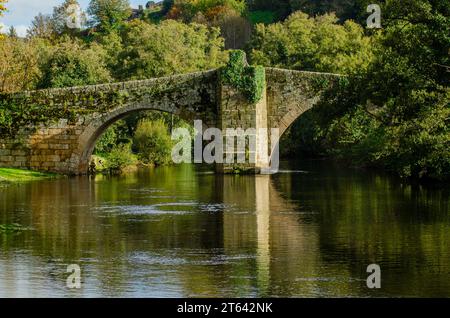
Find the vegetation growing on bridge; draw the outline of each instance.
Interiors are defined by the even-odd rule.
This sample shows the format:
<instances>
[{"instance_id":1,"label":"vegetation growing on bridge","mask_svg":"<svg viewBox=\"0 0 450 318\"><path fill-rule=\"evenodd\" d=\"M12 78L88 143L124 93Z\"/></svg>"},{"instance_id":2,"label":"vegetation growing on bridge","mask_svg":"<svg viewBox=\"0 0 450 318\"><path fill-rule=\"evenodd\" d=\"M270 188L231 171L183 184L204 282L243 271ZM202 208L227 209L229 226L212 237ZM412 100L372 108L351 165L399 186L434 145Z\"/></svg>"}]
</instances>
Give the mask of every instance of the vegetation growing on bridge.
<instances>
[{"instance_id":1,"label":"vegetation growing on bridge","mask_svg":"<svg viewBox=\"0 0 450 318\"><path fill-rule=\"evenodd\" d=\"M245 52L240 50L230 51L229 57L229 61L226 66L221 69L221 78L224 83L232 86L242 92L251 103L256 103L262 98L265 87L265 71L264 67L258 65L256 66L248 66L246 58Z\"/></svg>"},{"instance_id":2,"label":"vegetation growing on bridge","mask_svg":"<svg viewBox=\"0 0 450 318\"><path fill-rule=\"evenodd\" d=\"M61 91L43 90L29 93L3 94L0 95L0 136L4 137L13 136L17 133L19 127L29 127L47 123L53 120L66 119L73 122L83 115L94 112L100 112L108 110L111 106L123 104L127 98L126 92L117 90L107 89L103 91L91 90L88 92L65 90ZM64 99L63 103L56 104L57 99ZM80 106L72 106L77 104Z\"/></svg>"}]
</instances>

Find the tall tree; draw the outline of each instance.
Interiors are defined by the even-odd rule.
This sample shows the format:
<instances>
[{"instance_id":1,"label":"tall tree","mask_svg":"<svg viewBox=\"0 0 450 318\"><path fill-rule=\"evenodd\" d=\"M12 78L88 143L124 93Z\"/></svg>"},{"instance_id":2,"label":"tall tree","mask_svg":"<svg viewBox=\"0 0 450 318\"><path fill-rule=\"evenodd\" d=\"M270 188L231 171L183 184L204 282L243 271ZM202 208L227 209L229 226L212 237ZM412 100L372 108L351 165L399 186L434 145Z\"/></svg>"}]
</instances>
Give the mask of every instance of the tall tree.
<instances>
[{"instance_id":1,"label":"tall tree","mask_svg":"<svg viewBox=\"0 0 450 318\"><path fill-rule=\"evenodd\" d=\"M35 16L31 23L31 27L28 29L27 34L30 38L34 37L38 38L49 39L53 38L55 34L55 30L53 21L51 16L49 15L45 15L41 13L40 13L36 16Z\"/></svg>"},{"instance_id":2,"label":"tall tree","mask_svg":"<svg viewBox=\"0 0 450 318\"><path fill-rule=\"evenodd\" d=\"M125 20L129 18L131 14L131 10L130 5L128 0L91 0L88 10L88 14L92 16L91 24L99 28L102 33L109 33L120 28L123 24Z\"/></svg>"},{"instance_id":3,"label":"tall tree","mask_svg":"<svg viewBox=\"0 0 450 318\"><path fill-rule=\"evenodd\" d=\"M5 37L0 43L0 92L15 92L35 88L35 84L39 75L39 54L40 50L37 42L33 40L25 41L21 39L9 37Z\"/></svg>"},{"instance_id":4,"label":"tall tree","mask_svg":"<svg viewBox=\"0 0 450 318\"><path fill-rule=\"evenodd\" d=\"M129 23L123 31L123 49L119 56L115 70L117 78L121 80L130 79L140 79L191 72L216 68L224 64L227 55L223 50L223 40L220 36L220 29L212 28L198 24L186 24L171 20L166 20L158 24L148 24L138 19Z\"/></svg>"},{"instance_id":5,"label":"tall tree","mask_svg":"<svg viewBox=\"0 0 450 318\"><path fill-rule=\"evenodd\" d=\"M5 2L6 4L7 0L0 0L0 17L2 17L4 12L6 11ZM0 33L1 31L1 25L0 27ZM1 33L0 36L1 38Z\"/></svg>"},{"instance_id":6,"label":"tall tree","mask_svg":"<svg viewBox=\"0 0 450 318\"><path fill-rule=\"evenodd\" d=\"M6 4L7 0L0 0L0 17L3 16L3 12L6 11L5 2Z\"/></svg>"},{"instance_id":7,"label":"tall tree","mask_svg":"<svg viewBox=\"0 0 450 318\"><path fill-rule=\"evenodd\" d=\"M64 87L86 85L109 82L111 79L110 74L106 67L105 58L106 53L99 44L94 43L88 45L77 39L72 38L68 36L63 36L55 47L51 47L52 51L48 58L41 66L42 72L42 76L38 86L39 88Z\"/></svg>"},{"instance_id":8,"label":"tall tree","mask_svg":"<svg viewBox=\"0 0 450 318\"><path fill-rule=\"evenodd\" d=\"M16 30L14 26L11 26L8 31L8 36L11 38L18 38L18 35Z\"/></svg>"},{"instance_id":9,"label":"tall tree","mask_svg":"<svg viewBox=\"0 0 450 318\"><path fill-rule=\"evenodd\" d=\"M77 0L65 0L64 3L58 6L54 7L53 12L52 19L54 26L55 31L59 34L72 34L78 31L85 25L86 21L86 15L82 10Z\"/></svg>"},{"instance_id":10,"label":"tall tree","mask_svg":"<svg viewBox=\"0 0 450 318\"><path fill-rule=\"evenodd\" d=\"M331 123L328 134L329 145L339 145L335 149L338 154L355 159L364 164L382 166L408 177L432 177L450 180L450 91L449 87L450 77L450 11L447 0L411 0L406 4L400 1L388 1L382 6L383 18L382 23L383 29L376 31L379 43L375 48L375 57L367 69L351 80L348 89L337 95L334 102L322 112L323 118L331 117ZM333 96L328 96L329 100L333 100Z\"/></svg>"},{"instance_id":11,"label":"tall tree","mask_svg":"<svg viewBox=\"0 0 450 318\"><path fill-rule=\"evenodd\" d=\"M335 14L329 14L313 17L301 12L295 12L284 21L266 26L262 24L256 25L251 44L251 50L250 59L255 64L301 70L319 71L346 74L354 73L358 69L367 67L372 57L372 48L370 38L364 35L364 31L361 26L351 21L346 21L344 25L338 24Z\"/></svg>"}]
</instances>

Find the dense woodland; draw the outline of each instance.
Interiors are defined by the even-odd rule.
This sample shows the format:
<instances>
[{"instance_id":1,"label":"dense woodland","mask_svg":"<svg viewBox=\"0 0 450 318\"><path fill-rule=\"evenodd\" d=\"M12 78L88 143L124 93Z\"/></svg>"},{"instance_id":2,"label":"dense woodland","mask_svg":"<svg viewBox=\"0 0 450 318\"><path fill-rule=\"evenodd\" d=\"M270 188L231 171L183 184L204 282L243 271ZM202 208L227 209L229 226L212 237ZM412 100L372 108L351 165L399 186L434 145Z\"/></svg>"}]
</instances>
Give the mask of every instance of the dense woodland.
<instances>
[{"instance_id":1,"label":"dense woodland","mask_svg":"<svg viewBox=\"0 0 450 318\"><path fill-rule=\"evenodd\" d=\"M34 89L80 85L148 78L216 68L226 64L229 49L245 49L250 63L292 69L339 73L347 76L338 87L326 92L322 103L302 116L287 132L283 140L291 147L281 147L284 156L321 158L329 157L363 167L378 167L415 179L450 180L449 78L450 72L450 4L448 0L406 0L378 1L382 10L382 29L366 29L367 4L375 1L357 0L276 0L166 0L160 3L149 2L140 9L131 9L127 0L92 0L79 29L67 28L67 7L78 1L66 0L49 15L40 14L35 17L26 38L19 38L11 27L0 40L0 92L5 93ZM170 146L170 128L186 124L165 114L149 113L132 116L113 125L98 142L97 154L109 153L110 166L120 166L138 159L146 163L165 164L170 153L164 150ZM0 105L0 125L7 124L13 109ZM0 13L7 7L4 0L0 0Z\"/></svg>"}]
</instances>

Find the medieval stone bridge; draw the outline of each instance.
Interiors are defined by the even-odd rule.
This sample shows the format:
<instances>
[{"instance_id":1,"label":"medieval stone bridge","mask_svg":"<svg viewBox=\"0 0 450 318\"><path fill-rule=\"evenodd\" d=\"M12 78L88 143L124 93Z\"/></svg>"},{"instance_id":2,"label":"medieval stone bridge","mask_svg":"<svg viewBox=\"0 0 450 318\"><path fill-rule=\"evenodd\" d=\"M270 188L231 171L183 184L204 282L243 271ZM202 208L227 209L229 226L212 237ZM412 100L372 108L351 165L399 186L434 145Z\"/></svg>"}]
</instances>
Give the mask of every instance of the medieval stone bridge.
<instances>
[{"instance_id":1,"label":"medieval stone bridge","mask_svg":"<svg viewBox=\"0 0 450 318\"><path fill-rule=\"evenodd\" d=\"M1 98L20 105L20 109L32 108L32 124L25 121L12 123L9 135L3 131L0 137L0 167L17 167L71 174L84 174L88 172L89 161L97 139L111 124L131 113L146 110L157 110L175 114L188 121L202 120L206 126L219 128L223 131L227 128L280 128L280 136L300 115L313 107L320 99L322 90L334 83L339 76L332 74L295 71L272 68L264 68L265 83L261 98L256 102L250 102L239 89L224 83L221 79L220 70L216 70L145 80L70 88L41 90L14 94ZM244 168L252 169L256 172L264 165L257 161L253 164L247 163ZM217 169L224 172L234 169L233 165L222 165ZM53 120L43 120L51 116ZM279 140L269 140L273 144Z\"/></svg>"}]
</instances>

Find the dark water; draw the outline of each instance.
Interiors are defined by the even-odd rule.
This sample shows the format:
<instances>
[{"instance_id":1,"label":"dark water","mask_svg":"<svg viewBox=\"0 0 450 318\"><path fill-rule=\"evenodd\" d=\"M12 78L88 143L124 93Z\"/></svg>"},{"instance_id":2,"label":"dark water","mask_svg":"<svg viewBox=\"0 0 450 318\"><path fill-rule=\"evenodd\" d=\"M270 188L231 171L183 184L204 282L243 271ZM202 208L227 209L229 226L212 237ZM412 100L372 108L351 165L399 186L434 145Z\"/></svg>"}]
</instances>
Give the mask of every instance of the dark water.
<instances>
[{"instance_id":1,"label":"dark water","mask_svg":"<svg viewBox=\"0 0 450 318\"><path fill-rule=\"evenodd\" d=\"M284 166L282 173L272 176L217 176L205 169L188 165L139 171L122 177L71 178L0 187L0 223L19 223L28 229L14 235L0 234L0 297L106 296L143 297L210 296L252 297L263 296L311 297L346 296L368 297L391 296L450 296L450 222L449 189L406 185L386 175L355 170L346 170L326 162L303 162ZM82 288L75 291L66 287L68 264L80 264L82 273ZM381 289L368 289L366 283L368 264L378 264L381 268Z\"/></svg>"}]
</instances>

